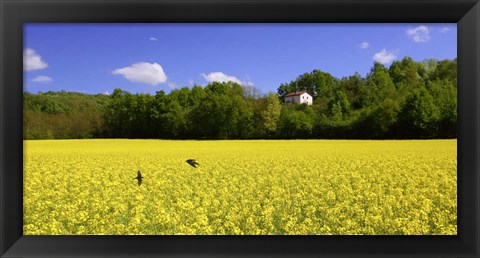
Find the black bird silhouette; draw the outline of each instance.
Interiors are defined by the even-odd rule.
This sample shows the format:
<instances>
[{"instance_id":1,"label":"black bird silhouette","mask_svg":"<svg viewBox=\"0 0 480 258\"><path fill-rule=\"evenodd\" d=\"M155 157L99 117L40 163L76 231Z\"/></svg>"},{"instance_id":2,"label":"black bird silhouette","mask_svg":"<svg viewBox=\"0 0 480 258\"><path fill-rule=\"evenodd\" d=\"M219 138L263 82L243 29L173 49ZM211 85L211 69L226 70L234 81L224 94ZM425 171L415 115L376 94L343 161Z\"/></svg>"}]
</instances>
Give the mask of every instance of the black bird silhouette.
<instances>
[{"instance_id":1,"label":"black bird silhouette","mask_svg":"<svg viewBox=\"0 0 480 258\"><path fill-rule=\"evenodd\" d=\"M200 164L198 163L193 159L190 159L186 160L187 163L193 167L195 168L197 167L195 166Z\"/></svg>"},{"instance_id":2,"label":"black bird silhouette","mask_svg":"<svg viewBox=\"0 0 480 258\"><path fill-rule=\"evenodd\" d=\"M141 185L143 176L141 175L141 171L139 170L138 169L137 176L138 177L132 179L137 179L138 181L138 185L140 186Z\"/></svg>"}]
</instances>

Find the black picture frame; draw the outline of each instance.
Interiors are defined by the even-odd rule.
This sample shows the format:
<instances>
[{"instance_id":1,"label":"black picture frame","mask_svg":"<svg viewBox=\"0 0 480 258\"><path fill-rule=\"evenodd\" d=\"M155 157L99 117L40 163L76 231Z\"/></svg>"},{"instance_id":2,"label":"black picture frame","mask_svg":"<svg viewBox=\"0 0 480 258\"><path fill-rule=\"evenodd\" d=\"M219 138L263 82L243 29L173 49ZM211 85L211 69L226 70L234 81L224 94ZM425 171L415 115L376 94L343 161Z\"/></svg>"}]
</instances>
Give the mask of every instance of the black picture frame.
<instances>
[{"instance_id":1,"label":"black picture frame","mask_svg":"<svg viewBox=\"0 0 480 258\"><path fill-rule=\"evenodd\" d=\"M479 111L480 37L480 4L478 0L390 0L386 1L372 0L264 0L260 1L218 0L173 0L139 1L45 0L0 0L1 34L0 109L0 182L1 186L0 207L0 257L7 257L174 257L290 257L381 256L402 257L407 256L430 257L479 257L479 184L479 135L480 115ZM80 22L97 23L181 22L186 23L205 22L280 23L314 23L318 22L353 23L458 23L458 118L459 122L458 143L458 236L452 236L67 236L23 236L23 141L22 137L23 59L23 24L31 22L74 23Z\"/></svg>"}]
</instances>

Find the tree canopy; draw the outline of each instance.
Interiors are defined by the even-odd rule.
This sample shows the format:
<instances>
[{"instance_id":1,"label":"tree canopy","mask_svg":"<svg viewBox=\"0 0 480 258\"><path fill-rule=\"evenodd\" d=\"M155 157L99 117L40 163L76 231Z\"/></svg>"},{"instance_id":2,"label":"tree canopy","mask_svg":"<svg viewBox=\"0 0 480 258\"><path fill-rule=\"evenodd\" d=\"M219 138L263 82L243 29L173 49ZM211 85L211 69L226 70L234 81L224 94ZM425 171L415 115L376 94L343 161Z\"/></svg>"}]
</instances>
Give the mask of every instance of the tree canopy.
<instances>
[{"instance_id":1,"label":"tree canopy","mask_svg":"<svg viewBox=\"0 0 480 258\"><path fill-rule=\"evenodd\" d=\"M386 139L411 138L455 138L457 134L457 60L442 60L428 59L421 62L406 57L401 60L395 61L388 67L375 61L366 78L357 73L343 78L336 78L327 72L316 70L302 74L290 82L279 85L276 93L270 92L261 96L255 87L231 82L212 82L205 86L185 87L173 90L168 94L159 90L155 95L138 93L134 94L116 88L111 95L98 94L94 95L70 92L24 93L24 139L101 138L205 139L300 138L353 138ZM303 90L313 96L313 105L284 104L284 96L289 92Z\"/></svg>"}]
</instances>

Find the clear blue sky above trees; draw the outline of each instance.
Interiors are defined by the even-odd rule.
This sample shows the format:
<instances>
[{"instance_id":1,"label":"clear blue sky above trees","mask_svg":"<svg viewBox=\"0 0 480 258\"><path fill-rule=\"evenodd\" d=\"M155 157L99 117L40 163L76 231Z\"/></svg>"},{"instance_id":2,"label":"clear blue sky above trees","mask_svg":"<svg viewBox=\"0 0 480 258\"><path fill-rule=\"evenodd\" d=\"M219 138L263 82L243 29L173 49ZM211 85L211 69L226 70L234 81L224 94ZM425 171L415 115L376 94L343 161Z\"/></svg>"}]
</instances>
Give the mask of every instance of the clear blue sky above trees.
<instances>
[{"instance_id":1,"label":"clear blue sky above trees","mask_svg":"<svg viewBox=\"0 0 480 258\"><path fill-rule=\"evenodd\" d=\"M453 59L457 57L457 24L135 24L27 24L24 28L24 90L34 93L59 90L89 93L112 93L116 87L134 93L154 93L160 90L168 91L186 86L205 85L212 81L234 81L247 86L254 86L262 93L275 92L281 83L288 83L301 74L317 69L329 73L338 78L351 75L357 72L364 76L369 72L375 60L390 66L392 61L408 56L418 61L428 58Z\"/></svg>"}]
</instances>

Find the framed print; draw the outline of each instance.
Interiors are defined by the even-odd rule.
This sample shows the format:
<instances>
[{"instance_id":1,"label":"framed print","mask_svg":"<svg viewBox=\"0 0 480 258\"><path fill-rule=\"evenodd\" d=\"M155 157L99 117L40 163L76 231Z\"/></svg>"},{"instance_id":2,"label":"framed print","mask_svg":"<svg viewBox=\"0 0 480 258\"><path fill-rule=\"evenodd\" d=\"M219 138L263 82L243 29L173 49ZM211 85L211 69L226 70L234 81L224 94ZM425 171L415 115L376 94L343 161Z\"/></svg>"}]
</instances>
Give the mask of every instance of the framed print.
<instances>
[{"instance_id":1,"label":"framed print","mask_svg":"<svg viewBox=\"0 0 480 258\"><path fill-rule=\"evenodd\" d=\"M480 6L477 0L453 1L280 1L181 1L87 1L23 1L1 0L0 149L1 164L0 257L97 257L102 256L152 257L298 257L363 256L475 257L479 255L479 61Z\"/></svg>"}]
</instances>

